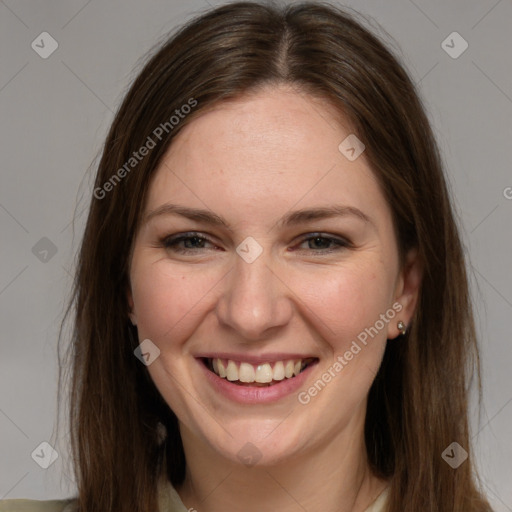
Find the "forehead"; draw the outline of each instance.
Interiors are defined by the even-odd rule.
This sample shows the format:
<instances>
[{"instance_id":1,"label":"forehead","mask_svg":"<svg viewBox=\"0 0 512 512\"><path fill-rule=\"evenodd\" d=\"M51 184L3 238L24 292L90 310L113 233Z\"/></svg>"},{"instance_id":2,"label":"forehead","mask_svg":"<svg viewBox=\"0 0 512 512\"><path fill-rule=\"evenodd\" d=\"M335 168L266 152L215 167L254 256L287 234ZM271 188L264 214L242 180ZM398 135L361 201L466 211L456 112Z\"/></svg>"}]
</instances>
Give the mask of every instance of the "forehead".
<instances>
[{"instance_id":1,"label":"forehead","mask_svg":"<svg viewBox=\"0 0 512 512\"><path fill-rule=\"evenodd\" d=\"M302 207L328 203L347 204L360 208L370 204L377 208L387 208L373 173L365 161L364 153L354 161L348 160L337 146L352 133L349 124L326 102L288 88L282 87L266 89L232 101L220 103L188 124L175 139L157 169L151 185L146 209L154 208L168 201L185 203L191 206L215 209L232 207L235 211L244 215L286 210L296 205Z\"/></svg>"}]
</instances>

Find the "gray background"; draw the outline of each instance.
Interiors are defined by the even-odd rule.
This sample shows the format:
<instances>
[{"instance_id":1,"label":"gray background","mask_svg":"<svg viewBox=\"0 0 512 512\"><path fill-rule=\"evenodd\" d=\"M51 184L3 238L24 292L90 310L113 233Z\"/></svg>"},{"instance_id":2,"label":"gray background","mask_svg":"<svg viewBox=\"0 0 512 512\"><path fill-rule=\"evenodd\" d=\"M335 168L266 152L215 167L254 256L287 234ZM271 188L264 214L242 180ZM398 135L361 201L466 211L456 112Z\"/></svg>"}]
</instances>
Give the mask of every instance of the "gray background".
<instances>
[{"instance_id":1,"label":"gray background","mask_svg":"<svg viewBox=\"0 0 512 512\"><path fill-rule=\"evenodd\" d=\"M133 76L134 66L159 38L197 12L222 2L198 0L183 2L175 0L126 1L68 0L64 1L0 0L0 144L1 154L0 223L1 236L0 301L1 340L0 377L0 498L26 497L42 499L66 497L74 490L67 464L67 437L53 438L57 385L56 345L58 328L71 282L73 258L83 228L85 199L91 190L93 164L122 95ZM402 58L420 88L443 153L472 269L472 281L481 344L484 379L484 400L480 422L473 399L473 457L480 470L485 489L496 511L512 511L512 399L511 372L512 354L509 322L512 315L512 278L510 270L512 241L512 137L512 4L511 0L360 1L344 3L377 20L400 46ZM30 454L45 440L56 446L60 458L46 470L35 463ZM458 58L451 58L440 44L456 30L470 45ZM45 30L58 42L58 49L45 60L30 45ZM458 51L461 41L448 42Z\"/></svg>"}]
</instances>

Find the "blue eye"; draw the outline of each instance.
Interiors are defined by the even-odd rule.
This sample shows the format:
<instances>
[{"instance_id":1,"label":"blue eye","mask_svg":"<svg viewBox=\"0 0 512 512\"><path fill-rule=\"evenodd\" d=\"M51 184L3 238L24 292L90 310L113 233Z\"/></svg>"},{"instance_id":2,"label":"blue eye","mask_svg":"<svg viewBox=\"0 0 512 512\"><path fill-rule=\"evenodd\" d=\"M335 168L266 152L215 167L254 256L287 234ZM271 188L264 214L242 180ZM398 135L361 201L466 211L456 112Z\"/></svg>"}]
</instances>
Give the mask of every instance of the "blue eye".
<instances>
[{"instance_id":1,"label":"blue eye","mask_svg":"<svg viewBox=\"0 0 512 512\"><path fill-rule=\"evenodd\" d=\"M189 232L168 236L161 240L161 245L166 249L173 252L182 254L197 253L206 250L215 250L216 247L210 239L199 233L193 232ZM350 242L344 239L326 235L319 233L314 233L309 236L302 239L297 248L292 250L306 251L319 254L319 255L343 250L351 246ZM305 243L308 247L302 247Z\"/></svg>"},{"instance_id":2,"label":"blue eye","mask_svg":"<svg viewBox=\"0 0 512 512\"><path fill-rule=\"evenodd\" d=\"M167 249L182 253L193 252L207 248L205 245L211 243L209 239L197 233L186 233L168 237L162 240L162 245Z\"/></svg>"},{"instance_id":3,"label":"blue eye","mask_svg":"<svg viewBox=\"0 0 512 512\"><path fill-rule=\"evenodd\" d=\"M308 244L307 249L311 250L314 252L327 252L327 253L341 250L350 246L349 242L343 239L327 236L320 234L314 234L304 239L303 239L299 246L301 246L306 243Z\"/></svg>"}]
</instances>

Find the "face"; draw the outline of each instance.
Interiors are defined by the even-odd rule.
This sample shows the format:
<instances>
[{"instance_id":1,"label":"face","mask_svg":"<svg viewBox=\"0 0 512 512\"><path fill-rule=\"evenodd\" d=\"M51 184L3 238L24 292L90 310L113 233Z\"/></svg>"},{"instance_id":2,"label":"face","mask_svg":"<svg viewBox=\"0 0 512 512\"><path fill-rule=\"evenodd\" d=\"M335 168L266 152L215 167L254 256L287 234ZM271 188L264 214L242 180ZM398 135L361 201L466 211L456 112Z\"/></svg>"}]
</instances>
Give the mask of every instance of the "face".
<instances>
[{"instance_id":1,"label":"face","mask_svg":"<svg viewBox=\"0 0 512 512\"><path fill-rule=\"evenodd\" d=\"M311 97L280 86L217 106L194 120L178 135L152 179L142 225L135 239L130 268L130 317L137 326L140 341L151 339L151 347L160 351L147 367L154 383L179 420L182 436L232 461L240 463L245 450L255 450L261 464L274 464L303 453L343 434L363 428L367 394L381 362L387 341L399 334L396 322L410 320L415 299L409 275L401 269L389 207L363 154L351 162L337 147L352 131L331 115L332 108Z\"/></svg>"}]
</instances>

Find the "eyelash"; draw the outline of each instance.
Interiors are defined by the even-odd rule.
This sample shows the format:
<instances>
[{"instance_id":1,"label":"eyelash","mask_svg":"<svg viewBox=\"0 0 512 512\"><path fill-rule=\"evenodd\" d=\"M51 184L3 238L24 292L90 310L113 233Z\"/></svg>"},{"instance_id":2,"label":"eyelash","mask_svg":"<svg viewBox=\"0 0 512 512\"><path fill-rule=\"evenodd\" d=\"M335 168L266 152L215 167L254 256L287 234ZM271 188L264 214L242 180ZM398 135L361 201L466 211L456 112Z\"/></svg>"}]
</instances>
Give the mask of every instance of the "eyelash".
<instances>
[{"instance_id":1,"label":"eyelash","mask_svg":"<svg viewBox=\"0 0 512 512\"><path fill-rule=\"evenodd\" d=\"M196 252L201 249L205 249L204 247L194 248L177 248L177 245L182 242L192 239L196 239L202 242L208 242L213 244L214 242L200 233L193 232L189 232L176 235L168 236L162 239L161 243L164 248L180 254L188 254ZM352 247L352 244L346 239L334 237L320 233L313 233L308 236L301 239L299 245L312 240L319 239L326 240L336 246L335 248L322 249L318 250L310 249L313 253L319 253L328 254Z\"/></svg>"}]
</instances>

